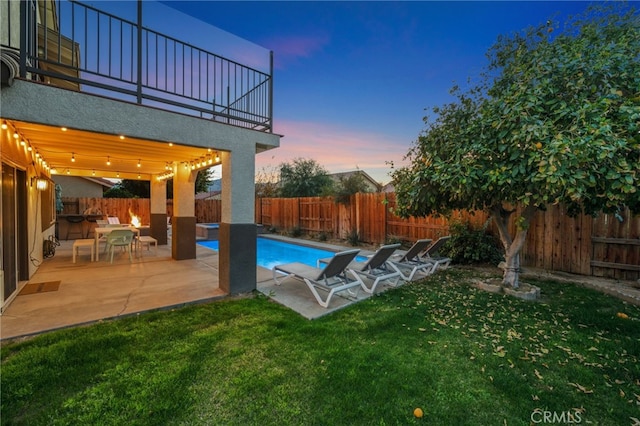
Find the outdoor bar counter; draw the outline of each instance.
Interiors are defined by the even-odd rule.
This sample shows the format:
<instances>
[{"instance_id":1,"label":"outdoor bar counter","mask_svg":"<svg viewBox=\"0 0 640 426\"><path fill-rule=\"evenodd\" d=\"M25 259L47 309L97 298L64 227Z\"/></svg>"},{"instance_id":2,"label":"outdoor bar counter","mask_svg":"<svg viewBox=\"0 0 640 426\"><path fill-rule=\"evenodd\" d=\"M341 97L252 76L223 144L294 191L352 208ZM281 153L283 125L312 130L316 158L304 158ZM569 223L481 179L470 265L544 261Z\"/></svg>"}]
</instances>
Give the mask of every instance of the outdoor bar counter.
<instances>
[{"instance_id":1,"label":"outdoor bar counter","mask_svg":"<svg viewBox=\"0 0 640 426\"><path fill-rule=\"evenodd\" d=\"M102 219L107 219L106 215L98 214L59 214L57 217L57 238L61 240L90 238L93 237L92 231L97 225L96 221Z\"/></svg>"}]
</instances>

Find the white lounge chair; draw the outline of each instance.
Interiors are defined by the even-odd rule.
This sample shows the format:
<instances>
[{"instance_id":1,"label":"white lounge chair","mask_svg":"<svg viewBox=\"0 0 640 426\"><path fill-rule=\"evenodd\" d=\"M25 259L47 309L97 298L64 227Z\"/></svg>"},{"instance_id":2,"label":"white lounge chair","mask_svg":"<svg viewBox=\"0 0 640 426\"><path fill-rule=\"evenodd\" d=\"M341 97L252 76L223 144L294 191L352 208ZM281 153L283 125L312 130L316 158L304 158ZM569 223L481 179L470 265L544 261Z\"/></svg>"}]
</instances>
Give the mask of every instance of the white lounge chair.
<instances>
[{"instance_id":1,"label":"white lounge chair","mask_svg":"<svg viewBox=\"0 0 640 426\"><path fill-rule=\"evenodd\" d=\"M437 268L437 263L428 259L426 260L420 257L420 254L426 250L430 245L432 241L431 239L421 239L416 241L412 247L403 255L391 259L390 262L393 266L400 274L403 280L407 281L411 281L418 275L422 275L427 276L432 274Z\"/></svg>"},{"instance_id":2,"label":"white lounge chair","mask_svg":"<svg viewBox=\"0 0 640 426\"><path fill-rule=\"evenodd\" d=\"M295 277L304 281L309 288L319 304L323 307L327 308L333 295L340 292L346 291L353 296L357 296L358 291L362 284L362 281L358 275L346 268L359 252L359 250L355 249L336 253L329 261L324 268L317 268L299 262L277 265L272 268L275 284L280 285L285 278L290 277ZM318 292L319 289L329 292L324 301ZM353 279L348 276L348 272L352 275ZM352 288L358 288L354 293ZM286 276L279 278L279 274Z\"/></svg>"},{"instance_id":3,"label":"white lounge chair","mask_svg":"<svg viewBox=\"0 0 640 426\"><path fill-rule=\"evenodd\" d=\"M134 235L133 231L124 229L119 229L110 232L107 236L106 246L111 255L110 259L110 263L113 263L113 258L115 247L121 247L127 251L129 255L129 261L132 262L131 246L133 242Z\"/></svg>"},{"instance_id":4,"label":"white lounge chair","mask_svg":"<svg viewBox=\"0 0 640 426\"><path fill-rule=\"evenodd\" d=\"M424 253L420 255L421 260L435 262L436 264L436 268L446 269L451 263L451 259L447 257L437 256L438 251L452 236L442 236L438 240L428 247Z\"/></svg>"},{"instance_id":5,"label":"white lounge chair","mask_svg":"<svg viewBox=\"0 0 640 426\"><path fill-rule=\"evenodd\" d=\"M396 249L400 247L400 243L382 246L364 262L352 261L347 268L360 276L373 280L371 287L368 287L363 280L362 287L365 292L372 294L374 293L378 284L383 281L388 281L391 286L397 286L401 278L401 272L388 262L389 259ZM327 264L331 258L318 259L319 268L322 264Z\"/></svg>"}]
</instances>

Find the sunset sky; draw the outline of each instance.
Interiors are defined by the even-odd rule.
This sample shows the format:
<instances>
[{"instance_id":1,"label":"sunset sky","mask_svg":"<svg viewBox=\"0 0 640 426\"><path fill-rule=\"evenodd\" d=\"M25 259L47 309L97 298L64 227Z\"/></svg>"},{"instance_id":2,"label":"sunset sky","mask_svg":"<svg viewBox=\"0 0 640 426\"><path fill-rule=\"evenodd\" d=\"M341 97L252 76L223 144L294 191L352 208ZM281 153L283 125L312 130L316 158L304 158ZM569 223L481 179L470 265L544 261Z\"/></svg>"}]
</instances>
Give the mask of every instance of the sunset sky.
<instances>
[{"instance_id":1,"label":"sunset sky","mask_svg":"<svg viewBox=\"0 0 640 426\"><path fill-rule=\"evenodd\" d=\"M423 118L431 107L452 101L449 91L454 84L464 87L469 77L476 77L486 64L486 52L500 34L509 34L543 22L550 18L564 22L568 16L583 12L589 2L521 2L513 1L491 2L375 2L169 1L146 1L143 6L148 25L170 35L259 68L268 70L269 51L274 51L274 132L283 135L280 148L257 155L257 171L276 169L279 164L298 157L314 159L331 173L361 168L383 184L390 180L388 160L399 164L424 127ZM106 2L93 2L103 7Z\"/></svg>"}]
</instances>

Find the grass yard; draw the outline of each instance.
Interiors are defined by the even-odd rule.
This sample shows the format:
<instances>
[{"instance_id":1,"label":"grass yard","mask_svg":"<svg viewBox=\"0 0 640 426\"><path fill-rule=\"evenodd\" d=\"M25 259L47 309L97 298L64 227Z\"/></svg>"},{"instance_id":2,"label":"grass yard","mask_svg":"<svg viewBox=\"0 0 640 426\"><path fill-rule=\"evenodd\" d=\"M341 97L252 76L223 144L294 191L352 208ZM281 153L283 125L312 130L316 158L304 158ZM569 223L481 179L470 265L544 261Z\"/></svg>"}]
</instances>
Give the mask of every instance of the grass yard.
<instances>
[{"instance_id":1,"label":"grass yard","mask_svg":"<svg viewBox=\"0 0 640 426\"><path fill-rule=\"evenodd\" d=\"M477 290L469 285L475 273L451 268L423 281L403 286L316 321L309 321L261 296L189 307L169 312L156 312L91 326L55 332L21 342L8 343L2 346L1 423L8 425L217 425L526 425L543 423L544 419L595 425L633 425L640 417L640 308L585 288L551 281L528 281L541 287L545 301L535 304ZM425 414L419 420L412 413L419 406Z\"/></svg>"}]
</instances>

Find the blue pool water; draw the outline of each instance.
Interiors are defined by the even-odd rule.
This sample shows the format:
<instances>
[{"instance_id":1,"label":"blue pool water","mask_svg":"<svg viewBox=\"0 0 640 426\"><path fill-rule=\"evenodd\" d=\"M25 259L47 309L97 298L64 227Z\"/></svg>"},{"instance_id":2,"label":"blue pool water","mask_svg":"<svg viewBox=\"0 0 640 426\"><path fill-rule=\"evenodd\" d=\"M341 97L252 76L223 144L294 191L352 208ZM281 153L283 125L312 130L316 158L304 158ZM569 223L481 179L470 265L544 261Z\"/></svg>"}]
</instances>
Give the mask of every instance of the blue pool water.
<instances>
[{"instance_id":1,"label":"blue pool water","mask_svg":"<svg viewBox=\"0 0 640 426\"><path fill-rule=\"evenodd\" d=\"M270 269L275 265L294 262L300 262L315 267L317 266L317 260L321 258L332 257L336 252L291 243L264 238L257 238L257 265ZM218 250L218 240L200 241L197 243L212 250ZM357 260L363 261L365 257L358 256Z\"/></svg>"}]
</instances>

